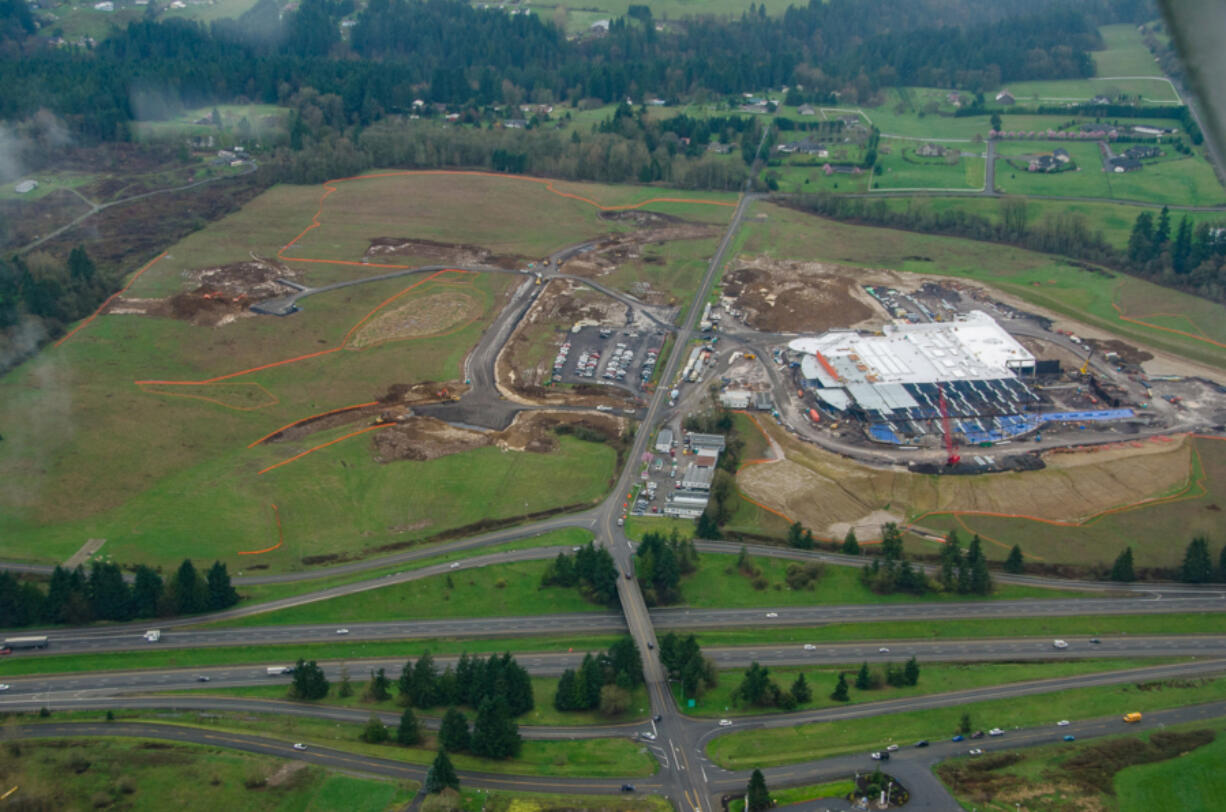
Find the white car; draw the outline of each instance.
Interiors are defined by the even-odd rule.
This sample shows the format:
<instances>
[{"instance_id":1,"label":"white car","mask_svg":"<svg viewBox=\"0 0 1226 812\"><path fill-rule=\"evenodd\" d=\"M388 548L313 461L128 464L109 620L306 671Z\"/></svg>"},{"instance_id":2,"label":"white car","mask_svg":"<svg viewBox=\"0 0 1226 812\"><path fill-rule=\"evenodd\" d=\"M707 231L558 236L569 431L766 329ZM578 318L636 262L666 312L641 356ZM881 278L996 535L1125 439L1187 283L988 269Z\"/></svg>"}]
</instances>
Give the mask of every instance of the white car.
<instances>
[{"instance_id":1,"label":"white car","mask_svg":"<svg viewBox=\"0 0 1226 812\"><path fill-rule=\"evenodd\" d=\"M890 651L888 647L880 647L879 649L879 653L889 653L889 650Z\"/></svg>"},{"instance_id":2,"label":"white car","mask_svg":"<svg viewBox=\"0 0 1226 812\"><path fill-rule=\"evenodd\" d=\"M452 562L449 566L450 569L454 569L459 568L460 564L460 562Z\"/></svg>"},{"instance_id":3,"label":"white car","mask_svg":"<svg viewBox=\"0 0 1226 812\"><path fill-rule=\"evenodd\" d=\"M889 752L894 752L899 750L899 745L895 744L891 744L885 749Z\"/></svg>"},{"instance_id":4,"label":"white car","mask_svg":"<svg viewBox=\"0 0 1226 812\"><path fill-rule=\"evenodd\" d=\"M978 756L983 754L983 750L980 748L974 748L969 751L970 756Z\"/></svg>"},{"instance_id":5,"label":"white car","mask_svg":"<svg viewBox=\"0 0 1226 812\"><path fill-rule=\"evenodd\" d=\"M806 651L814 651L818 648L813 644L805 644L802 648Z\"/></svg>"},{"instance_id":6,"label":"white car","mask_svg":"<svg viewBox=\"0 0 1226 812\"><path fill-rule=\"evenodd\" d=\"M778 617L778 613L776 612L770 612L766 613L766 618L776 618Z\"/></svg>"},{"instance_id":7,"label":"white car","mask_svg":"<svg viewBox=\"0 0 1226 812\"><path fill-rule=\"evenodd\" d=\"M1071 725L1069 720L1062 720L1057 723L1058 726L1063 727Z\"/></svg>"},{"instance_id":8,"label":"white car","mask_svg":"<svg viewBox=\"0 0 1226 812\"><path fill-rule=\"evenodd\" d=\"M1058 639L1053 641L1053 646L1057 649L1063 650L1068 648L1068 643L1064 640Z\"/></svg>"},{"instance_id":9,"label":"white car","mask_svg":"<svg viewBox=\"0 0 1226 812\"><path fill-rule=\"evenodd\" d=\"M293 745L293 749L299 751L304 751L308 749L306 744L300 742Z\"/></svg>"},{"instance_id":10,"label":"white car","mask_svg":"<svg viewBox=\"0 0 1226 812\"><path fill-rule=\"evenodd\" d=\"M5 691L9 690L11 686L8 684L4 683L0 683L0 691Z\"/></svg>"},{"instance_id":11,"label":"white car","mask_svg":"<svg viewBox=\"0 0 1226 812\"><path fill-rule=\"evenodd\" d=\"M649 731L645 731L647 732L642 733L642 738L643 738L649 741L656 741L656 734Z\"/></svg>"},{"instance_id":12,"label":"white car","mask_svg":"<svg viewBox=\"0 0 1226 812\"><path fill-rule=\"evenodd\" d=\"M1004 731L999 728L993 728L988 731L988 735L994 737L1003 735Z\"/></svg>"},{"instance_id":13,"label":"white car","mask_svg":"<svg viewBox=\"0 0 1226 812\"><path fill-rule=\"evenodd\" d=\"M732 726L733 722L728 719L720 719L718 723L720 727L725 727Z\"/></svg>"},{"instance_id":14,"label":"white car","mask_svg":"<svg viewBox=\"0 0 1226 812\"><path fill-rule=\"evenodd\" d=\"M873 752L870 757L874 760L881 760L882 756L881 752Z\"/></svg>"},{"instance_id":15,"label":"white car","mask_svg":"<svg viewBox=\"0 0 1226 812\"><path fill-rule=\"evenodd\" d=\"M349 628L339 628L336 630L336 634L341 635L345 635L349 634Z\"/></svg>"}]
</instances>

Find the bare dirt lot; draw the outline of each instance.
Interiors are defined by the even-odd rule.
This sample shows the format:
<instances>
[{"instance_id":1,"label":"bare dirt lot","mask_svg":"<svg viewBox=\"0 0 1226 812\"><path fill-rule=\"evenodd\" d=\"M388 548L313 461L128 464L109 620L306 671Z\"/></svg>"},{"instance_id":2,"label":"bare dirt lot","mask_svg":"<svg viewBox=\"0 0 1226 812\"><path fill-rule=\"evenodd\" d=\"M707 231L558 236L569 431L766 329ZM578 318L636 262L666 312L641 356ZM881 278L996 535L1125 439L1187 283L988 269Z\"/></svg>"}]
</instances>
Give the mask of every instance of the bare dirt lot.
<instances>
[{"instance_id":1,"label":"bare dirt lot","mask_svg":"<svg viewBox=\"0 0 1226 812\"><path fill-rule=\"evenodd\" d=\"M745 323L756 329L771 332L819 332L834 328L878 329L889 317L862 286L871 285L901 286L902 277L894 272L847 267L829 263L781 261L760 256L741 260L733 270L726 274L723 283L723 295L734 300L733 308L742 312Z\"/></svg>"},{"instance_id":2,"label":"bare dirt lot","mask_svg":"<svg viewBox=\"0 0 1226 812\"><path fill-rule=\"evenodd\" d=\"M547 453L557 448L557 426L564 425L597 433L612 441L621 435L625 427L624 421L618 417L560 412L533 411L520 413L506 430L495 432L483 432L451 425L431 417L410 416L391 429L379 432L374 439L376 461L385 463L400 460L429 460L481 447L493 445L508 451Z\"/></svg>"},{"instance_id":3,"label":"bare dirt lot","mask_svg":"<svg viewBox=\"0 0 1226 812\"><path fill-rule=\"evenodd\" d=\"M496 254L488 249L475 245L441 242L425 239L378 237L371 240L365 256L371 259L390 256L408 256L427 261L431 264L451 264L469 266L481 265L514 269L521 267L526 260L523 256Z\"/></svg>"}]
</instances>

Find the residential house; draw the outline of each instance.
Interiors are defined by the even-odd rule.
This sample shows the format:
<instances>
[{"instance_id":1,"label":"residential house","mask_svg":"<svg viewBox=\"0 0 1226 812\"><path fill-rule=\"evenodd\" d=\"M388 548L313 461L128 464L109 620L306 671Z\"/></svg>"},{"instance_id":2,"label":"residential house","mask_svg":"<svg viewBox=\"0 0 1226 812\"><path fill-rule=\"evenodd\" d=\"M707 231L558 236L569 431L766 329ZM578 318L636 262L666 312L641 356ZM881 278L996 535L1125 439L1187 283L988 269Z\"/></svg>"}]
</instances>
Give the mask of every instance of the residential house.
<instances>
[{"instance_id":1,"label":"residential house","mask_svg":"<svg viewBox=\"0 0 1226 812\"><path fill-rule=\"evenodd\" d=\"M1029 162L1027 169L1028 172L1053 172L1058 170L1062 164L1055 158L1053 154L1044 154L1033 157Z\"/></svg>"},{"instance_id":2,"label":"residential house","mask_svg":"<svg viewBox=\"0 0 1226 812\"><path fill-rule=\"evenodd\" d=\"M1090 104L1097 105L1106 105L1111 103L1111 100L1105 95L1100 94L1095 96L1090 100Z\"/></svg>"},{"instance_id":3,"label":"residential house","mask_svg":"<svg viewBox=\"0 0 1226 812\"><path fill-rule=\"evenodd\" d=\"M1055 160L1062 164L1066 164L1071 161L1071 157L1067 150L1063 148L1057 148L1052 153Z\"/></svg>"},{"instance_id":4,"label":"residential house","mask_svg":"<svg viewBox=\"0 0 1226 812\"><path fill-rule=\"evenodd\" d=\"M1161 155L1161 151L1157 146L1147 145L1134 145L1125 150L1124 156L1138 160L1156 158Z\"/></svg>"},{"instance_id":5,"label":"residential house","mask_svg":"<svg viewBox=\"0 0 1226 812\"><path fill-rule=\"evenodd\" d=\"M939 157L943 156L945 151L943 147L930 143L926 143L914 150L916 155L922 157Z\"/></svg>"},{"instance_id":6,"label":"residential house","mask_svg":"<svg viewBox=\"0 0 1226 812\"><path fill-rule=\"evenodd\" d=\"M817 111L814 107L808 104L803 104L798 109L798 114L804 116L811 116L816 115Z\"/></svg>"},{"instance_id":7,"label":"residential house","mask_svg":"<svg viewBox=\"0 0 1226 812\"><path fill-rule=\"evenodd\" d=\"M25 194L34 191L39 185L36 180L26 180L15 184L14 191L19 194Z\"/></svg>"},{"instance_id":8,"label":"residential house","mask_svg":"<svg viewBox=\"0 0 1226 812\"><path fill-rule=\"evenodd\" d=\"M1008 90L1002 90L995 95L995 102L1005 105L1013 105L1016 101L1013 95Z\"/></svg>"},{"instance_id":9,"label":"residential house","mask_svg":"<svg viewBox=\"0 0 1226 812\"><path fill-rule=\"evenodd\" d=\"M1143 166L1139 160L1125 156L1117 156L1110 159L1109 163L1114 173L1121 173L1140 170Z\"/></svg>"}]
</instances>

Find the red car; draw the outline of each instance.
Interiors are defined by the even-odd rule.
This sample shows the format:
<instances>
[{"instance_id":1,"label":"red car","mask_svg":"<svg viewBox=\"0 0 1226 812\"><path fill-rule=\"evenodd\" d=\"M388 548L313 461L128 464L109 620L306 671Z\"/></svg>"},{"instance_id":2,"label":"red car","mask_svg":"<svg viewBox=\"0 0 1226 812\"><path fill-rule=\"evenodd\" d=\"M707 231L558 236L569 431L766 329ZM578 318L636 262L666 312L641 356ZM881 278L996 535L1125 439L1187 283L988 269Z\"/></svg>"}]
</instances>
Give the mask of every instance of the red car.
<instances>
[{"instance_id":1,"label":"red car","mask_svg":"<svg viewBox=\"0 0 1226 812\"><path fill-rule=\"evenodd\" d=\"M9 655L12 653L12 649L6 646L1 648L0 649L0 655Z\"/></svg>"}]
</instances>

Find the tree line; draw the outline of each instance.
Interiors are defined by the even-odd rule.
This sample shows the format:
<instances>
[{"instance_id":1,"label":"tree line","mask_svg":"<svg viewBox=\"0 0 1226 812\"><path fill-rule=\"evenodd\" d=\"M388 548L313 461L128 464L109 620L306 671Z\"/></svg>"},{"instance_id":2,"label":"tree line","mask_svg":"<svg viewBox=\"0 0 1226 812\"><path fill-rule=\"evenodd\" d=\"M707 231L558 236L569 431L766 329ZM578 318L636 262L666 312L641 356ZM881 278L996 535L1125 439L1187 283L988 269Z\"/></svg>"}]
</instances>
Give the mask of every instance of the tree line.
<instances>
[{"instance_id":1,"label":"tree line","mask_svg":"<svg viewBox=\"0 0 1226 812\"><path fill-rule=\"evenodd\" d=\"M1163 206L1156 220L1152 212L1143 211L1137 215L1130 233L1126 254L1127 268L1137 275L1168 286L1177 288L1220 302L1226 301L1226 228L1203 222L1194 226L1187 215L1182 216L1177 226L1173 228L1169 207Z\"/></svg>"},{"instance_id":2,"label":"tree line","mask_svg":"<svg viewBox=\"0 0 1226 812\"><path fill-rule=\"evenodd\" d=\"M135 568L132 583L128 583L120 566L112 562L93 562L87 570L80 566L70 570L62 566L55 567L45 588L37 582L21 579L9 571L0 571L0 627L20 627L42 623L79 625L97 620L126 621L135 619L169 617L221 610L235 605L239 598L224 563L217 561L202 577L190 560L185 559L168 582L157 571L142 564Z\"/></svg>"},{"instance_id":3,"label":"tree line","mask_svg":"<svg viewBox=\"0 0 1226 812\"><path fill-rule=\"evenodd\" d=\"M1226 583L1226 544L1220 549L1215 567L1210 550L1208 538L1201 534L1192 539L1185 549L1184 556L1176 575L1180 582L1193 584ZM1117 557L1113 563L1109 576L1110 580L1120 582L1132 582L1137 580L1132 547L1128 545Z\"/></svg>"},{"instance_id":4,"label":"tree line","mask_svg":"<svg viewBox=\"0 0 1226 812\"><path fill-rule=\"evenodd\" d=\"M891 522L882 526L881 556L862 568L860 578L864 585L879 594L891 594L899 592L921 595L933 590L934 586L921 567L912 565L904 556L902 533L896 524ZM979 537L975 535L964 553L956 531L950 531L940 552L937 585L943 591L959 594L987 595L993 590L993 583Z\"/></svg>"},{"instance_id":5,"label":"tree line","mask_svg":"<svg viewBox=\"0 0 1226 812\"><path fill-rule=\"evenodd\" d=\"M713 661L703 656L695 635L692 634L682 637L673 632L669 632L659 639L659 657L669 679L680 681L684 698L696 699L708 690L717 686L719 678Z\"/></svg>"},{"instance_id":6,"label":"tree line","mask_svg":"<svg viewBox=\"0 0 1226 812\"><path fill-rule=\"evenodd\" d=\"M644 683L640 652L632 638L624 637L611 645L607 652L594 656L587 652L579 669L566 669L560 677L555 693L554 706L558 711L598 710L603 715L610 717L618 716L629 709L632 691Z\"/></svg>"},{"instance_id":7,"label":"tree line","mask_svg":"<svg viewBox=\"0 0 1226 812\"><path fill-rule=\"evenodd\" d=\"M683 599L680 588L681 576L697 571L698 555L692 540L682 540L674 528L670 537L658 532L645 532L635 551L636 575L647 606L667 605L679 602Z\"/></svg>"},{"instance_id":8,"label":"tree line","mask_svg":"<svg viewBox=\"0 0 1226 812\"><path fill-rule=\"evenodd\" d=\"M585 597L595 603L612 607L620 606L617 584L618 573L612 557L608 550L590 542L572 554L561 553L546 567L541 579L541 586L577 587Z\"/></svg>"}]
</instances>

